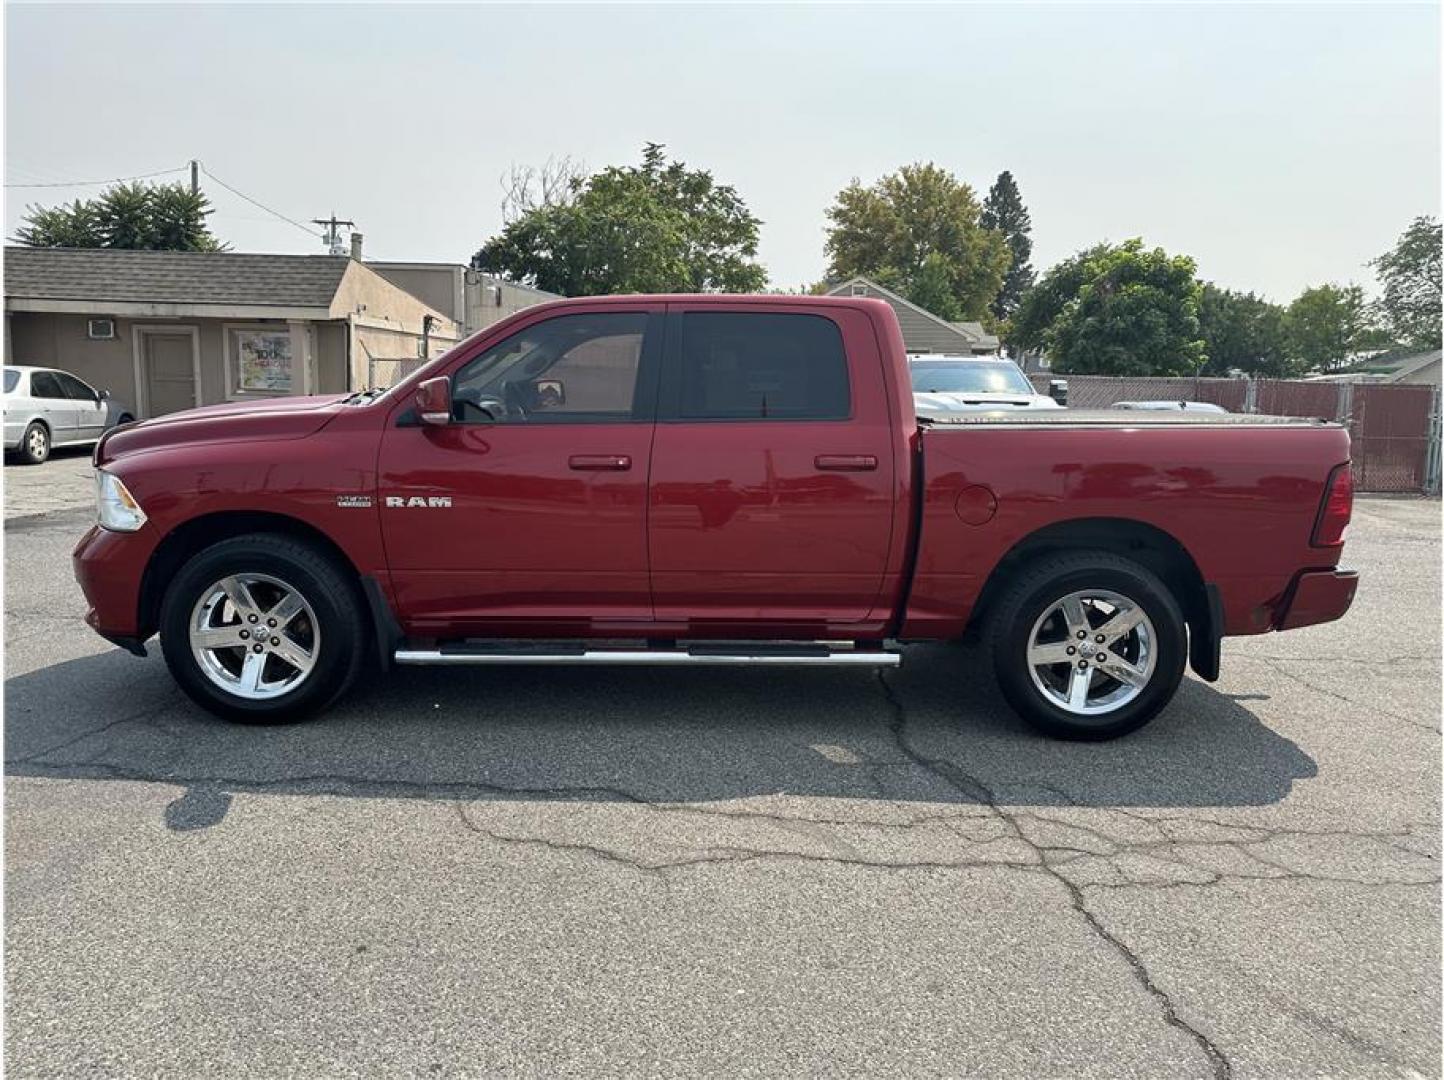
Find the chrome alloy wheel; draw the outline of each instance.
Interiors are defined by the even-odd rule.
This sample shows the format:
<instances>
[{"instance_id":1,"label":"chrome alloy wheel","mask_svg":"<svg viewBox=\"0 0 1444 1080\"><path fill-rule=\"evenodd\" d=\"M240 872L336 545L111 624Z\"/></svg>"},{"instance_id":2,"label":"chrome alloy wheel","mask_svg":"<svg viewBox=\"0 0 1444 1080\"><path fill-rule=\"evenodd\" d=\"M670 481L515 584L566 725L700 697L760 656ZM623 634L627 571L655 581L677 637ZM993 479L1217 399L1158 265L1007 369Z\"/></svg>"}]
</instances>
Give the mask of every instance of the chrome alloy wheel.
<instances>
[{"instance_id":1,"label":"chrome alloy wheel","mask_svg":"<svg viewBox=\"0 0 1444 1080\"><path fill-rule=\"evenodd\" d=\"M1113 712L1137 698L1149 683L1157 663L1157 635L1151 620L1137 603L1118 593L1102 589L1086 589L1067 594L1044 611L1033 626L1028 639L1027 662L1034 685L1049 702L1074 715L1095 716Z\"/></svg>"},{"instance_id":2,"label":"chrome alloy wheel","mask_svg":"<svg viewBox=\"0 0 1444 1080\"><path fill-rule=\"evenodd\" d=\"M315 666L320 644L320 630L313 608L296 588L270 575L246 573L226 576L204 590L192 611L189 633L190 648L203 673L217 686L236 697L252 700L272 698L293 690L307 678Z\"/></svg>"}]
</instances>

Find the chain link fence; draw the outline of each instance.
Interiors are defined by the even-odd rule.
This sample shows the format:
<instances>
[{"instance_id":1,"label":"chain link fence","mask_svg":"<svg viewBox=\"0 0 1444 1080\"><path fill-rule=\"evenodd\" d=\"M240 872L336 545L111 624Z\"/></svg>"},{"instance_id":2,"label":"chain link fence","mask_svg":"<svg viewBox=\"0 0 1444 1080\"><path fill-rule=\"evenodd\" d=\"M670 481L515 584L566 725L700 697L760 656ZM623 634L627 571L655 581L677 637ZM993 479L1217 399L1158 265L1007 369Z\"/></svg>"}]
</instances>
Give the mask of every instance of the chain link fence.
<instances>
[{"instance_id":1,"label":"chain link fence","mask_svg":"<svg viewBox=\"0 0 1444 1080\"><path fill-rule=\"evenodd\" d=\"M1359 491L1438 494L1440 490L1440 459L1441 415L1439 387L1417 385L1265 379L1119 377L1066 375L1045 372L1029 375L1038 392L1046 395L1051 379L1066 378L1069 386L1068 405L1080 408L1106 408L1125 401L1157 400L1210 402L1233 412L1320 418L1345 423L1351 434L1355 485Z\"/></svg>"}]
</instances>

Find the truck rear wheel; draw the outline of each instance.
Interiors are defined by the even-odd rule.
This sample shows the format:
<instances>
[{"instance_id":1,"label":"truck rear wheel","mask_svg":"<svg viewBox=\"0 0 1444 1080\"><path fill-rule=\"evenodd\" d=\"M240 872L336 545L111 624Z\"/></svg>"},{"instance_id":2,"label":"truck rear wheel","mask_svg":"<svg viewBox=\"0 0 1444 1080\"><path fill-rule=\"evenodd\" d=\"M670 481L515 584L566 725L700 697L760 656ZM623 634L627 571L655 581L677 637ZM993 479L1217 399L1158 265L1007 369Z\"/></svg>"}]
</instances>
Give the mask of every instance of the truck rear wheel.
<instances>
[{"instance_id":1,"label":"truck rear wheel","mask_svg":"<svg viewBox=\"0 0 1444 1080\"><path fill-rule=\"evenodd\" d=\"M359 671L367 634L362 607L353 585L327 556L304 542L279 534L248 534L218 543L194 555L175 576L164 597L160 616L161 648L174 678L192 699L223 718L249 723L278 723L299 719L321 710L347 689Z\"/></svg>"},{"instance_id":2,"label":"truck rear wheel","mask_svg":"<svg viewBox=\"0 0 1444 1080\"><path fill-rule=\"evenodd\" d=\"M996 678L1006 699L1025 720L1051 737L1080 740L1103 740L1127 734L1145 725L1172 699L1181 679L1187 652L1186 625L1177 600L1154 573L1131 560L1103 551L1082 551L1049 556L1021 573L1011 584L996 608L990 631L990 647Z\"/></svg>"}]
</instances>

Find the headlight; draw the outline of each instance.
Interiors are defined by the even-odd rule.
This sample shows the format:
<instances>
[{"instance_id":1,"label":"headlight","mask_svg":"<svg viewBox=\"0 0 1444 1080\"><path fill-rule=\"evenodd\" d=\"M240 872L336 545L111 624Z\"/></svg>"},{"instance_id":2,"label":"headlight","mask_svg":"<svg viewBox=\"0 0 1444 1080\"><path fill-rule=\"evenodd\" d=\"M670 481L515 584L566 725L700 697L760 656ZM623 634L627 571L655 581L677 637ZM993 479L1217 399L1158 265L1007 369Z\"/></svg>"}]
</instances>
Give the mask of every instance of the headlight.
<instances>
[{"instance_id":1,"label":"headlight","mask_svg":"<svg viewBox=\"0 0 1444 1080\"><path fill-rule=\"evenodd\" d=\"M98 521L103 528L118 532L135 532L145 524L147 517L136 500L117 477L103 470L96 470Z\"/></svg>"}]
</instances>

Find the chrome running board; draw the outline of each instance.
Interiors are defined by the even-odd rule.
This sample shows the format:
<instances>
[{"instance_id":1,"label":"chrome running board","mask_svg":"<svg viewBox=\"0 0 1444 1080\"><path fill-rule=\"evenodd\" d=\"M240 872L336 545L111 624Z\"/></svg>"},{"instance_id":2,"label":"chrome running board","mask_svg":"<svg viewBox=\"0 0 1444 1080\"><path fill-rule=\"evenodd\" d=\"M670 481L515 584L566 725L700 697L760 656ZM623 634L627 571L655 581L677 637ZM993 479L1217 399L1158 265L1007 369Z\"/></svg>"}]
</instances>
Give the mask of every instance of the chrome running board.
<instances>
[{"instance_id":1,"label":"chrome running board","mask_svg":"<svg viewBox=\"0 0 1444 1080\"><path fill-rule=\"evenodd\" d=\"M864 650L812 644L701 646L650 649L569 647L563 642L552 648L541 642L482 647L461 645L430 649L398 648L393 657L398 665L567 665L600 664L670 666L678 665L707 666L847 666L898 667L901 654L891 650Z\"/></svg>"}]
</instances>

